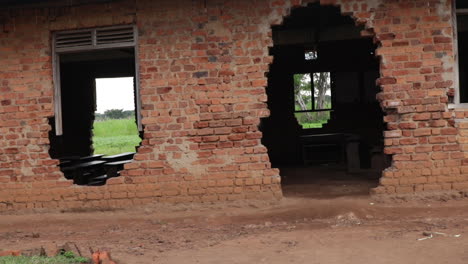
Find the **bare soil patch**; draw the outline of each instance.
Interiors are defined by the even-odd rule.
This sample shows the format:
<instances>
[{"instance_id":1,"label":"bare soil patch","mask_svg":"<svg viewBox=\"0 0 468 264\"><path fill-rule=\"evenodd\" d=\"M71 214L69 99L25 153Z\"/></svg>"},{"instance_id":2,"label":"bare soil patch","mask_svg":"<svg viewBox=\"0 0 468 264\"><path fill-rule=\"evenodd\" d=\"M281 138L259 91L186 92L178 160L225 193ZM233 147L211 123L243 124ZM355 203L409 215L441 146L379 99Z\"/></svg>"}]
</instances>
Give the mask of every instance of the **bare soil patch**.
<instances>
[{"instance_id":1,"label":"bare soil patch","mask_svg":"<svg viewBox=\"0 0 468 264\"><path fill-rule=\"evenodd\" d=\"M301 198L286 198L279 202L244 202L210 205L153 206L131 210L123 210L99 212L74 212L8 215L0 215L0 250L26 250L43 246L46 250L68 242L75 243L86 256L91 257L90 250L109 249L116 263L335 263L468 263L468 200L453 201L421 201L396 204L380 203L371 200L366 196L321 199Z\"/></svg>"}]
</instances>

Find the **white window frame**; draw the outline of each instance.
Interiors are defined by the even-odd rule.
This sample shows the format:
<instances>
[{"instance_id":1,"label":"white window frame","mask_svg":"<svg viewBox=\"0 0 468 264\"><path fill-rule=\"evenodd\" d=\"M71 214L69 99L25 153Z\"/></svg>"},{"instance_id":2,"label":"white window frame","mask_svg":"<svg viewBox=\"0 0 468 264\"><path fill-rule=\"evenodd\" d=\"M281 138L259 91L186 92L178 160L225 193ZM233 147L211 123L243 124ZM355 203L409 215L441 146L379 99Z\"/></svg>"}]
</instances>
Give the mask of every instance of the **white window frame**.
<instances>
[{"instance_id":1,"label":"white window frame","mask_svg":"<svg viewBox=\"0 0 468 264\"><path fill-rule=\"evenodd\" d=\"M63 135L63 124L62 107L61 90L60 67L60 58L61 54L83 51L81 52L118 48L126 47L130 48L134 48L135 64L135 76L134 80L135 86L135 101L136 103L135 108L137 125L139 132L143 131L141 119L141 107L140 86L140 82L138 52L138 31L136 25L124 25L122 26L98 27L90 29L58 31L53 33L52 54L53 79L54 89L54 104L55 126L55 134L59 136ZM120 42L100 45L96 43L96 32L102 30L115 30L127 28L132 27L133 31L133 41L118 43ZM92 34L92 45L71 47L57 47L57 35L64 33L70 33L89 32L90 30Z\"/></svg>"}]
</instances>

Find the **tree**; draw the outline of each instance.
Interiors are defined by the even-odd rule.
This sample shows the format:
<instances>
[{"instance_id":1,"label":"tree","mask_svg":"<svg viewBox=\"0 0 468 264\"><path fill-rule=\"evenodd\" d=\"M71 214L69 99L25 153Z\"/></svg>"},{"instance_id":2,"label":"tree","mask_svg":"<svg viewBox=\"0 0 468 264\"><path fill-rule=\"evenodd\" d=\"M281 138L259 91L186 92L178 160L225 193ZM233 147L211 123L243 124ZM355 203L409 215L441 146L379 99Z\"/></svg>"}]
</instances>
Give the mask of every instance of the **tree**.
<instances>
[{"instance_id":1,"label":"tree","mask_svg":"<svg viewBox=\"0 0 468 264\"><path fill-rule=\"evenodd\" d=\"M326 96L328 91L330 91L330 82L329 73L327 72L320 72L318 73L313 73L314 77L314 94L316 101L315 109L325 109L327 108L325 104L326 102L327 96Z\"/></svg>"},{"instance_id":2,"label":"tree","mask_svg":"<svg viewBox=\"0 0 468 264\"><path fill-rule=\"evenodd\" d=\"M125 114L123 109L109 109L111 110L106 110L104 113L105 117L111 119L121 119L125 118Z\"/></svg>"},{"instance_id":3,"label":"tree","mask_svg":"<svg viewBox=\"0 0 468 264\"><path fill-rule=\"evenodd\" d=\"M312 104L310 74L294 74L294 92L295 96L296 110L306 111L307 110L311 110L311 107L308 107L309 104ZM305 118L298 121L301 123L304 123L312 121L312 117L309 112L305 112ZM299 109L296 107L299 106Z\"/></svg>"},{"instance_id":4,"label":"tree","mask_svg":"<svg viewBox=\"0 0 468 264\"><path fill-rule=\"evenodd\" d=\"M294 76L294 86L295 106L295 110L306 111L310 111L312 112L304 112L297 116L299 123L303 124L304 123L320 122L320 121L329 119L329 112L325 111L321 111L313 112L310 110L320 110L329 109L331 105L331 91L330 72L317 72L316 73L296 74Z\"/></svg>"},{"instance_id":5,"label":"tree","mask_svg":"<svg viewBox=\"0 0 468 264\"><path fill-rule=\"evenodd\" d=\"M327 102L327 92L330 92L331 88L330 79L330 73L328 72L320 72L316 73L313 73L314 89L315 105L315 109L318 110L326 109L328 108L326 104ZM323 119L326 113L324 112L318 112L317 116L319 120Z\"/></svg>"}]
</instances>

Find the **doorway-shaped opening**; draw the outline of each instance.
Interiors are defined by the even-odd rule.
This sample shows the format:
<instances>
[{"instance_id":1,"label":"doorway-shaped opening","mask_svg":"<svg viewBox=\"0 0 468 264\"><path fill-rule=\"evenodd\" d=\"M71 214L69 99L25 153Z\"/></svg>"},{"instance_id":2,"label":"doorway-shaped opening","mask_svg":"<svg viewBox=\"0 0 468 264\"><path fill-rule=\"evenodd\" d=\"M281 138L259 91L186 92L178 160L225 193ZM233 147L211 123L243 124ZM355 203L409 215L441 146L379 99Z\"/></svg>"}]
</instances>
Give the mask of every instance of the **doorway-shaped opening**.
<instances>
[{"instance_id":1,"label":"doorway-shaped opening","mask_svg":"<svg viewBox=\"0 0 468 264\"><path fill-rule=\"evenodd\" d=\"M50 154L52 158L59 159L61 169L67 179L73 180L76 185L104 185L109 178L118 176L125 163L131 162L142 137L136 128L136 92L135 55L134 48L115 48L102 50L72 52L61 54L57 62L60 70L61 125L62 135L57 135L55 128L50 134ZM118 136L128 133L112 126L115 121L109 120L108 124L102 123L103 116L96 112L99 102L96 95L109 97L99 99L109 102L117 102L123 99L118 90L125 86L125 80L130 87L132 101L128 107L132 108L124 121L125 125L130 125L133 135L132 144L123 151L117 151L112 148L102 148L104 139L104 145L129 145L128 138ZM115 83L102 86L102 78L113 78ZM49 122L53 125L56 121L52 118ZM97 146L100 152L94 151ZM105 136L114 136L110 139ZM117 119L117 123L123 123Z\"/></svg>"},{"instance_id":2,"label":"doorway-shaped opening","mask_svg":"<svg viewBox=\"0 0 468 264\"><path fill-rule=\"evenodd\" d=\"M346 195L368 195L370 189L377 186L382 170L387 167L389 162L383 152L383 114L376 96L380 89L376 84L376 80L379 76L379 62L374 53L376 48L371 38L361 38L362 27L356 26L352 18L341 14L339 7L331 6L321 6L318 2L307 6L295 9L282 25L273 27L273 35L274 45L270 51L275 58L268 75L268 105L271 112L271 116L262 120L263 144L267 147L272 166L280 169L284 196L331 197Z\"/></svg>"}]
</instances>

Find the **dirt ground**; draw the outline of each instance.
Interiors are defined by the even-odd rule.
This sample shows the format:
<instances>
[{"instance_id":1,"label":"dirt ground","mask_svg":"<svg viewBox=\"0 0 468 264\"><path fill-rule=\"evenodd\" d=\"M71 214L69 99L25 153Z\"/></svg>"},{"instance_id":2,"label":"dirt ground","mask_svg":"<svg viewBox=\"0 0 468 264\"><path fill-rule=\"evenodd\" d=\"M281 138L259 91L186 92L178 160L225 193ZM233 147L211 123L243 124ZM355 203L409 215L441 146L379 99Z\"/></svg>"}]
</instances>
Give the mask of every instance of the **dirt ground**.
<instances>
[{"instance_id":1,"label":"dirt ground","mask_svg":"<svg viewBox=\"0 0 468 264\"><path fill-rule=\"evenodd\" d=\"M117 263L316 263L439 263L468 263L468 200L432 201L419 201L399 203L381 203L361 194L315 198L296 195L307 186L301 185L299 189L285 185L286 198L278 202L245 202L211 205L150 206L132 210L81 212L62 212L33 214L0 215L0 250L24 250L44 246L47 250L68 242L74 242L85 256L90 256L90 250L109 249ZM341 191L345 193L345 189L352 193L352 186L341 185Z\"/></svg>"}]
</instances>

